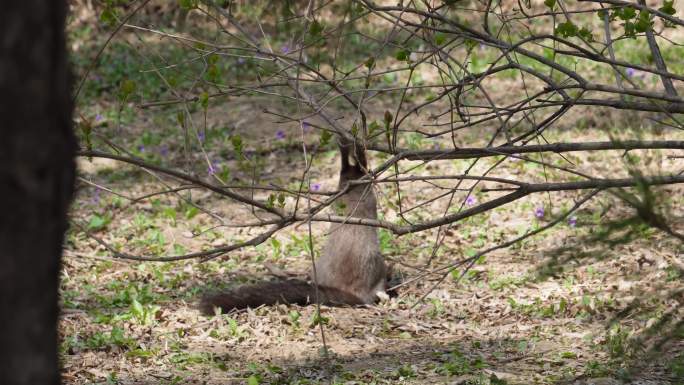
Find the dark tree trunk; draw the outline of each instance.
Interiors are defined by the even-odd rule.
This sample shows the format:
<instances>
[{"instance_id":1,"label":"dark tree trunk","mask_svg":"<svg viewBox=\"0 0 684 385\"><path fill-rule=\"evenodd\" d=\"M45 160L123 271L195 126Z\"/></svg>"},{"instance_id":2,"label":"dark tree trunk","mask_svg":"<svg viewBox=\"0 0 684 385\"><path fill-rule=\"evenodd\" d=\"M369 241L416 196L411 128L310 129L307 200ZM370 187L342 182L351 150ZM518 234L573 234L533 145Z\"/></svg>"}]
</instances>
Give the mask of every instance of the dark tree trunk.
<instances>
[{"instance_id":1,"label":"dark tree trunk","mask_svg":"<svg viewBox=\"0 0 684 385\"><path fill-rule=\"evenodd\" d=\"M56 384L60 383L57 353L58 283L62 243L67 224L66 214L73 190L75 167L74 156L76 147L71 127L70 85L68 77L64 31L66 4L64 0L24 0L3 2L0 12L0 384Z\"/></svg>"}]
</instances>

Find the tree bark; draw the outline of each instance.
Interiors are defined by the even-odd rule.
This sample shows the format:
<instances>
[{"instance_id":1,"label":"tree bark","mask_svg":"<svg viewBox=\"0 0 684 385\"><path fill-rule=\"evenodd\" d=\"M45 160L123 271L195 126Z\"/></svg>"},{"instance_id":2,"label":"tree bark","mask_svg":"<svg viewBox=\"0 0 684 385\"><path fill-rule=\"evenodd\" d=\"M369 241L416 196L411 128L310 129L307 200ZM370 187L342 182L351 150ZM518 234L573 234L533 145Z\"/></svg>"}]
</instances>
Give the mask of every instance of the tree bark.
<instances>
[{"instance_id":1,"label":"tree bark","mask_svg":"<svg viewBox=\"0 0 684 385\"><path fill-rule=\"evenodd\" d=\"M67 224L66 216L74 185L76 143L71 127L72 105L68 75L64 27L67 6L64 0L22 0L3 3L0 21L0 384L60 384L57 351L58 286L62 245Z\"/></svg>"}]
</instances>

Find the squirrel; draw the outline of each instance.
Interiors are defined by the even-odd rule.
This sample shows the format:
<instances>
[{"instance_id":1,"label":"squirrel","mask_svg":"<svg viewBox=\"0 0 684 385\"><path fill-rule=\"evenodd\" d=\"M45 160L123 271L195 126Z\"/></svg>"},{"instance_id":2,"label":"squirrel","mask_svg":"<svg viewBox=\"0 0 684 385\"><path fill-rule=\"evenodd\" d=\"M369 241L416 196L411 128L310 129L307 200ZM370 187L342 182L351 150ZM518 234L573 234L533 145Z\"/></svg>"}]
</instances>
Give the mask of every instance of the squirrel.
<instances>
[{"instance_id":1,"label":"squirrel","mask_svg":"<svg viewBox=\"0 0 684 385\"><path fill-rule=\"evenodd\" d=\"M268 282L242 286L230 291L204 296L200 303L200 312L211 316L217 306L225 313L235 309L253 308L263 305L272 305L277 303L305 305L316 303L316 293L319 303L330 305L357 305L374 303L380 298L386 298L387 281L390 272L380 252L377 228L369 226L344 223L331 223L328 237L321 256L315 263L315 268L310 274L311 282L300 280L288 280ZM377 219L377 204L372 184L354 184L333 203L339 210L339 214L351 217ZM341 139L338 143L341 155L341 167L338 186L340 190L346 188L349 182L363 178L368 173L368 164L364 149L356 143L346 143Z\"/></svg>"}]
</instances>

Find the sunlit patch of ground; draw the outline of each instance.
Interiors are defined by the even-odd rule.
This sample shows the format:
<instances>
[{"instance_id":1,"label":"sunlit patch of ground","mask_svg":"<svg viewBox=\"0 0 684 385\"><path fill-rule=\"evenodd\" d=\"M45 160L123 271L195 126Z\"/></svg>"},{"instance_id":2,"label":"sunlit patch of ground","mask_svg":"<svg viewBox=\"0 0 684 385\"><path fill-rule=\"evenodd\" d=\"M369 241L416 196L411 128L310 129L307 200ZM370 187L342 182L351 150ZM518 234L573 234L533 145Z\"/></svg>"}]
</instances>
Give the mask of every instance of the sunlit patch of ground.
<instances>
[{"instance_id":1,"label":"sunlit patch of ground","mask_svg":"<svg viewBox=\"0 0 684 385\"><path fill-rule=\"evenodd\" d=\"M401 287L398 297L379 305L354 308L322 308L322 318L315 317L315 307L272 306L209 318L200 316L194 305L204 290L275 278L265 264L286 272L303 273L308 269L306 226L292 227L278 233L274 242L242 250L209 262L142 263L112 259L104 249L75 227L69 234L65 252L62 287L61 350L65 383L76 384L111 382L124 384L175 383L219 384L264 383L408 383L521 384L582 383L617 383L617 378L630 378L649 385L672 382L683 366L681 334L667 339L656 354L649 350L660 338L647 333L666 313L681 318L680 244L653 229L644 228L615 230L608 240L596 238L614 222L634 214L614 196L603 193L575 214L573 219L518 245L487 255L459 280L460 269L446 275L434 274ZM256 231L218 226L209 214L184 204L175 196L159 196L131 206L126 199L83 185L71 216L113 245L133 254L154 255L176 254L223 244L255 235ZM437 255L430 259L436 230L397 238L383 232L383 253L394 261L406 282L428 268L438 268L545 224L570 206L581 194L570 192L533 196L451 226ZM152 178L118 163L81 160L83 176L127 196L141 196L160 188ZM578 168L612 178L625 169L618 152L600 154L573 153L566 156ZM210 194L193 191L191 199L208 212L221 215L229 224L253 219L249 210ZM297 177L302 155L283 149L266 158L271 180L286 183ZM495 171L497 176L539 181L562 174L520 161L507 161ZM337 163L334 152L322 154L313 175L323 191L335 189ZM440 193L436 187L416 184L403 185L404 207L410 207ZM667 151L640 153L646 169L662 172L673 170L676 164ZM682 218L682 190L678 185L655 189L668 201L671 218ZM397 218L392 186L378 186L381 210L387 219ZM413 172L425 175L457 173L466 161L444 161ZM548 140L555 141L571 135L584 141L606 139L599 130L571 130ZM416 220L441 213L447 206L444 198L411 213ZM314 223L315 250L320 250L327 225ZM560 164L567 161L548 153L545 161ZM476 193L477 204L488 198L485 193ZM326 345L316 320L323 322ZM481 160L481 170L495 160ZM539 207L545 209L542 219L537 217ZM261 125L264 133L273 127ZM236 162L226 158L229 168Z\"/></svg>"}]
</instances>

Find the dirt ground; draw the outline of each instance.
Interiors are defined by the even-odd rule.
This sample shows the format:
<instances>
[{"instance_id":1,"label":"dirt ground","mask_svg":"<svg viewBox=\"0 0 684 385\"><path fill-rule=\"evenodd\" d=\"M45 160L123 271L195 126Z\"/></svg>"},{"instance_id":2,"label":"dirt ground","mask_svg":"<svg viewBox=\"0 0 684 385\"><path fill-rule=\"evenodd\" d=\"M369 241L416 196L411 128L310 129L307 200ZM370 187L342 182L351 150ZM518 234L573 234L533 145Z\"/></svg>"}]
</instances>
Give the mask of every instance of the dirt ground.
<instances>
[{"instance_id":1,"label":"dirt ground","mask_svg":"<svg viewBox=\"0 0 684 385\"><path fill-rule=\"evenodd\" d=\"M249 207L203 190L183 190L157 195L151 194L181 186L176 180L111 160L79 158L79 189L71 214L72 225L65 243L61 285L60 352L64 384L207 384L466 384L470 385L533 384L615 385L620 384L684 384L683 284L684 260L681 241L643 224L620 196L604 190L553 228L513 245L487 254L466 271L449 268L459 261L550 223L586 195L588 191L566 191L531 195L506 205L438 229L396 237L383 230L380 234L382 254L397 270L398 296L377 304L357 307L329 307L276 305L205 318L197 310L198 299L206 292L292 275L305 276L311 264L306 223L287 227L259 246L240 249L209 261L141 262L116 258L84 230L124 253L153 257L184 254L247 240L264 229L239 226L259 218ZM213 98L206 113L192 111L190 140L178 126L176 110L121 108L112 101L118 82L104 86L103 99L81 102L83 115L93 117L97 149L106 138L143 159L217 184L217 176L233 187L251 182L258 169L259 185L298 188L304 165L301 143L311 152L319 141L320 130L305 131L266 111L295 116L295 110L266 96ZM547 142L585 142L618 139L684 140L681 130L656 128L644 115L625 111L576 107L545 132ZM681 173L681 152L673 150L583 152L535 155L535 160L605 178L628 177L630 168L649 174ZM401 183L401 206L408 221L424 221L458 210L471 194L473 206L504 194L463 185L452 197L455 181ZM507 158L489 175L535 183L578 180L576 176L536 163ZM653 188L657 212L663 214L674 231L684 232L684 185ZM308 176L320 193L336 190L339 155L330 147L317 153ZM400 147L481 147L492 132L477 129L458 131L452 139L433 140L404 135ZM462 175L473 160L442 160L423 165L418 162L401 162L400 170L406 175ZM396 185L380 182L375 186L381 218L401 224ZM522 92L519 79L495 78L496 84L483 83L498 106L513 90ZM370 120L382 121L384 112L397 106L380 96L365 104ZM320 253L329 225L317 221L311 229L315 253ZM427 108L402 123L413 129L435 121ZM479 159L469 173L482 176L501 157ZM238 160L232 138L242 137L248 161ZM351 125L350 113L328 106L346 127ZM254 198L267 202L271 190L254 190ZM376 166L387 158L371 151L371 164ZM296 200L289 196L282 201L285 208L293 208ZM161 42L156 34L139 40ZM311 125L324 125L320 119L312 116ZM633 188L627 196L643 198ZM530 89L543 86L527 79ZM113 63L111 72L124 71ZM136 41L132 33L121 38ZM644 84L657 83L644 76ZM88 45L86 38L73 43Z\"/></svg>"},{"instance_id":2,"label":"dirt ground","mask_svg":"<svg viewBox=\"0 0 684 385\"><path fill-rule=\"evenodd\" d=\"M444 229L446 237L437 255L430 258L437 230L397 237L381 234L384 255L395 264L405 284L390 301L363 307L321 307L321 317L316 317L316 306L275 305L213 317L202 317L196 309L197 300L204 291L275 278L273 272L306 273L310 264L306 248L307 226L293 226L276 233L275 241L234 252L203 264L196 260L166 263L117 260L76 226L69 232L63 265L61 334L64 383L72 384L108 383L129 384L256 384L260 383L429 384L616 384L620 383L649 384L675 383L684 348L681 334L667 335L681 317L681 245L663 233L647 228L618 227L620 222L634 213L616 197L603 192L577 212L574 218L515 246L489 253L459 279L461 272L424 274L549 222L582 195L573 191L528 197ZM216 227L216 220L204 211L191 215L181 210L178 196L160 196L134 204L83 183L71 217L92 226L93 233L131 253L149 255L199 250L256 235L255 231L228 226L253 218L248 208L207 193L193 193L192 200L209 212L222 217L226 227ZM82 176L127 196L139 196L160 189L156 180L118 162L81 159ZM601 154L573 153L565 156L547 155L548 163L571 161L578 167L608 177L625 173L620 151ZM284 145L266 158L265 179L285 183L299 177L301 154ZM323 192L336 189L336 153L323 153L311 175ZM539 180L556 175L522 161L507 161L497 169L497 176ZM439 187L416 183L402 186L406 208L440 194ZM661 172L676 170L677 160L668 158L674 151L641 151L646 167ZM655 189L666 202L670 218L682 218L682 190L679 185ZM383 218L396 220L395 190L386 184L376 187ZM607 139L599 128L563 130L549 141L572 137L584 141ZM418 169L422 176L458 173L465 161L443 161ZM239 124L245 136L257 139L275 130L274 123L265 121ZM439 199L415 211L416 218L437 215L448 207L446 199ZM317 252L324 241L327 225L315 222L312 232ZM231 107L236 119L254 106ZM671 317L658 332L653 329L668 313ZM234 160L223 158L228 168L238 169ZM483 169L494 162L491 158L480 163ZM539 206L545 211L540 219L535 213Z\"/></svg>"}]
</instances>

